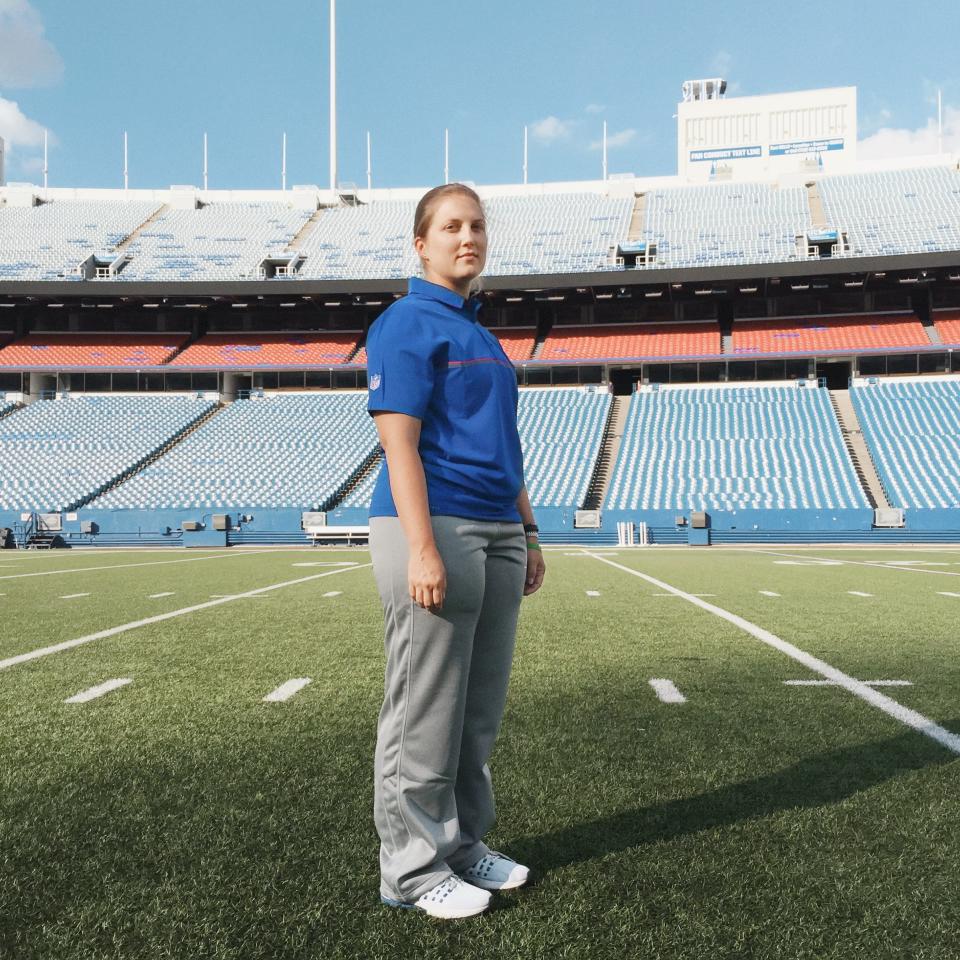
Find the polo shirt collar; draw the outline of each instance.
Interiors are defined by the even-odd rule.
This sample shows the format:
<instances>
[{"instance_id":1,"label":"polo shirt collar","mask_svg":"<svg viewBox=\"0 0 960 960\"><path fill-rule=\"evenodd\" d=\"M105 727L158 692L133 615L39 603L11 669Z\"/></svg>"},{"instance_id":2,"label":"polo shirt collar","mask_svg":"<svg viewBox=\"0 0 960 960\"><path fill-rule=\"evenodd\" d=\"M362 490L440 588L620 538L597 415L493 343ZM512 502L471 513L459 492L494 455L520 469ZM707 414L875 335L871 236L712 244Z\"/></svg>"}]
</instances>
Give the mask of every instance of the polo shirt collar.
<instances>
[{"instance_id":1,"label":"polo shirt collar","mask_svg":"<svg viewBox=\"0 0 960 960\"><path fill-rule=\"evenodd\" d=\"M419 277L410 277L408 284L408 293L415 294L441 302L459 310L467 310L475 319L481 305L479 298L475 297L465 299L457 293L444 286L436 284Z\"/></svg>"}]
</instances>

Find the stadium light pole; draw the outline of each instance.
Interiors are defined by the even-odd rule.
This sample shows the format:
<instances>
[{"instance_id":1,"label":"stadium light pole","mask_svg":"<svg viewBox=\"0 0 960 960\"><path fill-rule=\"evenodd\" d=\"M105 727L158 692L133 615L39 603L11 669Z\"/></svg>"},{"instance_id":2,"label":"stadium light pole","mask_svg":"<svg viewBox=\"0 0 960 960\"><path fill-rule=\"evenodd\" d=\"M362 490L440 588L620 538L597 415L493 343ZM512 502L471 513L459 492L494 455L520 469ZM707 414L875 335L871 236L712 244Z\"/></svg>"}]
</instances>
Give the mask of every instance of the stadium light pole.
<instances>
[{"instance_id":1,"label":"stadium light pole","mask_svg":"<svg viewBox=\"0 0 960 960\"><path fill-rule=\"evenodd\" d=\"M527 125L524 125L523 157L523 182L526 186L528 182L528 129Z\"/></svg>"},{"instance_id":2,"label":"stadium light pole","mask_svg":"<svg viewBox=\"0 0 960 960\"><path fill-rule=\"evenodd\" d=\"M336 104L336 0L330 0L330 140L329 147L330 179L330 189L335 192L337 183L337 127Z\"/></svg>"},{"instance_id":3,"label":"stadium light pole","mask_svg":"<svg viewBox=\"0 0 960 960\"><path fill-rule=\"evenodd\" d=\"M608 177L607 146L607 121L603 121L602 151L602 178L605 182Z\"/></svg>"},{"instance_id":4,"label":"stadium light pole","mask_svg":"<svg viewBox=\"0 0 960 960\"><path fill-rule=\"evenodd\" d=\"M368 190L372 189L372 161L371 138L371 134L369 130L366 133L367 166L367 188Z\"/></svg>"}]
</instances>

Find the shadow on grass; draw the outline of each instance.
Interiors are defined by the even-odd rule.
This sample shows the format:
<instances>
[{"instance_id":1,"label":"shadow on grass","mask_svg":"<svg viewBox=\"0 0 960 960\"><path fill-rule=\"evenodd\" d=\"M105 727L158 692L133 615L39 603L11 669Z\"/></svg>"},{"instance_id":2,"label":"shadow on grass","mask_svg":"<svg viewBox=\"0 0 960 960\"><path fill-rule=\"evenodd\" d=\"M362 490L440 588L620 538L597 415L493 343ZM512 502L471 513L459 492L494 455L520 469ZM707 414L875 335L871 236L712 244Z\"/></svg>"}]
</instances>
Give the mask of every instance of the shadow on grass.
<instances>
[{"instance_id":1,"label":"shadow on grass","mask_svg":"<svg viewBox=\"0 0 960 960\"><path fill-rule=\"evenodd\" d=\"M807 758L779 771L752 780L728 785L708 793L630 810L511 842L511 855L524 862L535 863L540 875L555 869L637 847L769 816L784 811L828 806L911 771L958 761L954 754L909 730L895 737L841 749ZM949 729L958 729L958 722L943 724Z\"/></svg>"}]
</instances>

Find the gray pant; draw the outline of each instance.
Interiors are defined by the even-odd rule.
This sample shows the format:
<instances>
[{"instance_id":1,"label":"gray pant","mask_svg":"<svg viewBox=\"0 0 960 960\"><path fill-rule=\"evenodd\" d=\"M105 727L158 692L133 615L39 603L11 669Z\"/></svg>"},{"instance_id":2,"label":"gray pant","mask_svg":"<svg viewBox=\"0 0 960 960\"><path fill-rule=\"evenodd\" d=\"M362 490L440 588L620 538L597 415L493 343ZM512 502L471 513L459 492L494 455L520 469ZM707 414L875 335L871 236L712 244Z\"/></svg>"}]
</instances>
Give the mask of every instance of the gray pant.
<instances>
[{"instance_id":1,"label":"gray pant","mask_svg":"<svg viewBox=\"0 0 960 960\"><path fill-rule=\"evenodd\" d=\"M408 594L408 545L397 517L370 518L370 543L374 573L384 609L386 661L384 701L379 719L375 764L375 820L380 839L381 894L410 903L451 874L468 868L489 851L481 840L496 819L489 760L504 708L526 566L526 544L520 523L483 522L448 516L433 516L433 533L448 576L444 609L433 615L415 604Z\"/></svg>"}]
</instances>

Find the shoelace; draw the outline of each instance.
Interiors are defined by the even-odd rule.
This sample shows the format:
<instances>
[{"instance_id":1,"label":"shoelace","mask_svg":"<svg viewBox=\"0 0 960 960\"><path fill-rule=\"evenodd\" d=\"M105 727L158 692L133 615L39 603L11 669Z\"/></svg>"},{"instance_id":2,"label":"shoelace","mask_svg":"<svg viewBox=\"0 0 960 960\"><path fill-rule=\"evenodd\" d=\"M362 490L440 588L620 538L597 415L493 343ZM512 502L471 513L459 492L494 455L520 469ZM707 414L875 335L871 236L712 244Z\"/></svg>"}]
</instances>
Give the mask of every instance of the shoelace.
<instances>
[{"instance_id":1,"label":"shoelace","mask_svg":"<svg viewBox=\"0 0 960 960\"><path fill-rule=\"evenodd\" d=\"M429 899L439 902L443 900L454 891L460 883L459 879L455 876L451 875L444 880L441 884L429 891L428 895Z\"/></svg>"}]
</instances>

